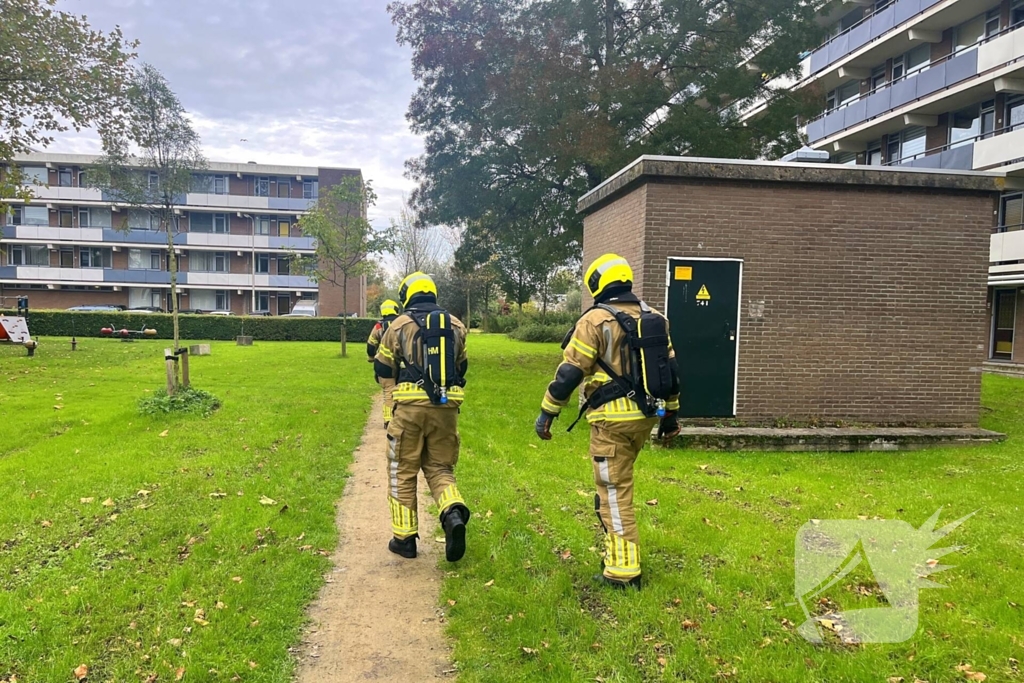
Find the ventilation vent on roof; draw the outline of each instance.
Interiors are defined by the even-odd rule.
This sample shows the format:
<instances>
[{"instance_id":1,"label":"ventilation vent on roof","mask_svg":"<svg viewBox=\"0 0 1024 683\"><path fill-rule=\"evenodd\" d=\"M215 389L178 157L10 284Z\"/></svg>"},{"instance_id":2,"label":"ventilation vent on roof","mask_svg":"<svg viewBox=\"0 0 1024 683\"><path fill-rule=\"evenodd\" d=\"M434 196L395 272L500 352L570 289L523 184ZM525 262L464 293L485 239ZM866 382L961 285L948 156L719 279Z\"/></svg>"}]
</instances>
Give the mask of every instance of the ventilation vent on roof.
<instances>
[{"instance_id":1,"label":"ventilation vent on roof","mask_svg":"<svg viewBox=\"0 0 1024 683\"><path fill-rule=\"evenodd\" d=\"M781 161L785 162L806 163L816 163L820 162L827 163L830 159L828 152L816 150L809 147L804 147L782 157Z\"/></svg>"}]
</instances>

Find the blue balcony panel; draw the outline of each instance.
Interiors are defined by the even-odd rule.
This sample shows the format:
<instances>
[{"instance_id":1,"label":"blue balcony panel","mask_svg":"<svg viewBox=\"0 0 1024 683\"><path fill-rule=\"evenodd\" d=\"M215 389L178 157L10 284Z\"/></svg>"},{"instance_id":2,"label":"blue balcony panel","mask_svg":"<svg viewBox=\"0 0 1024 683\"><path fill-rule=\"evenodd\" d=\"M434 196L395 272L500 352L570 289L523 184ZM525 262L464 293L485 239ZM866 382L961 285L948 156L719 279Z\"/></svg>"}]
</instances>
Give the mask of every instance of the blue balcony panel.
<instances>
[{"instance_id":1,"label":"blue balcony panel","mask_svg":"<svg viewBox=\"0 0 1024 683\"><path fill-rule=\"evenodd\" d=\"M941 155L941 168L952 170L972 170L974 158L974 144L972 143L966 145L944 151Z\"/></svg>"},{"instance_id":2,"label":"blue balcony panel","mask_svg":"<svg viewBox=\"0 0 1024 683\"><path fill-rule=\"evenodd\" d=\"M892 93L891 88L884 88L877 91L866 98L865 107L865 118L868 119L876 117L891 109L891 97Z\"/></svg>"},{"instance_id":3,"label":"blue balcony panel","mask_svg":"<svg viewBox=\"0 0 1024 683\"><path fill-rule=\"evenodd\" d=\"M918 99L939 91L945 87L946 83L946 63L941 63L917 74L917 84L916 95Z\"/></svg>"},{"instance_id":4,"label":"blue balcony panel","mask_svg":"<svg viewBox=\"0 0 1024 683\"><path fill-rule=\"evenodd\" d=\"M269 275L269 287L285 289L302 288L315 288L318 286L315 280L305 276L291 275Z\"/></svg>"},{"instance_id":5,"label":"blue balcony panel","mask_svg":"<svg viewBox=\"0 0 1024 683\"><path fill-rule=\"evenodd\" d=\"M848 47L851 52L861 47L870 41L872 37L871 25L870 22L863 22L849 31L849 42Z\"/></svg>"},{"instance_id":6,"label":"blue balcony panel","mask_svg":"<svg viewBox=\"0 0 1024 683\"><path fill-rule=\"evenodd\" d=\"M0 237L11 239L16 238L17 234L17 226L11 225L4 225L0 231Z\"/></svg>"},{"instance_id":7,"label":"blue balcony panel","mask_svg":"<svg viewBox=\"0 0 1024 683\"><path fill-rule=\"evenodd\" d=\"M903 80L893 84L889 89L891 92L890 108L896 108L914 100L917 96L917 75L912 75Z\"/></svg>"},{"instance_id":8,"label":"blue balcony panel","mask_svg":"<svg viewBox=\"0 0 1024 683\"><path fill-rule=\"evenodd\" d=\"M807 135L810 142L814 142L825 137L823 119L820 118L810 122L807 126Z\"/></svg>"},{"instance_id":9,"label":"blue balcony panel","mask_svg":"<svg viewBox=\"0 0 1024 683\"><path fill-rule=\"evenodd\" d=\"M872 37L876 38L882 35L894 27L895 7L891 5L880 12L873 14L870 19Z\"/></svg>"},{"instance_id":10,"label":"blue balcony panel","mask_svg":"<svg viewBox=\"0 0 1024 683\"><path fill-rule=\"evenodd\" d=\"M103 231L103 242L132 243L143 245L166 245L167 241L166 233L158 231L142 230L135 230L123 231L106 228ZM174 236L174 243L177 245L183 245L187 244L187 237L185 233L179 233Z\"/></svg>"},{"instance_id":11,"label":"blue balcony panel","mask_svg":"<svg viewBox=\"0 0 1024 683\"><path fill-rule=\"evenodd\" d=\"M921 11L921 0L901 0L895 4L894 11L894 21L895 25L900 25Z\"/></svg>"},{"instance_id":12,"label":"blue balcony panel","mask_svg":"<svg viewBox=\"0 0 1024 683\"><path fill-rule=\"evenodd\" d=\"M816 49L811 55L810 70L811 74L814 74L822 70L827 67L829 63L828 56L828 48L827 45Z\"/></svg>"},{"instance_id":13,"label":"blue balcony panel","mask_svg":"<svg viewBox=\"0 0 1024 683\"><path fill-rule=\"evenodd\" d=\"M863 122L866 118L866 99L860 99L848 105L845 109L844 127L848 128Z\"/></svg>"},{"instance_id":14,"label":"blue balcony panel","mask_svg":"<svg viewBox=\"0 0 1024 683\"><path fill-rule=\"evenodd\" d=\"M831 113L824 117L823 122L824 129L823 132L824 136L827 137L845 128L845 109L841 109Z\"/></svg>"},{"instance_id":15,"label":"blue balcony panel","mask_svg":"<svg viewBox=\"0 0 1024 683\"><path fill-rule=\"evenodd\" d=\"M933 169L941 169L941 154L932 154L898 165L916 168Z\"/></svg>"},{"instance_id":16,"label":"blue balcony panel","mask_svg":"<svg viewBox=\"0 0 1024 683\"><path fill-rule=\"evenodd\" d=\"M975 48L958 55L945 63L945 86L950 86L977 75L978 71L978 49Z\"/></svg>"},{"instance_id":17,"label":"blue balcony panel","mask_svg":"<svg viewBox=\"0 0 1024 683\"><path fill-rule=\"evenodd\" d=\"M166 271L146 270L124 270L104 269L104 283L117 284L165 285L170 285L170 273ZM187 280L187 273L178 273L178 284L185 284Z\"/></svg>"},{"instance_id":18,"label":"blue balcony panel","mask_svg":"<svg viewBox=\"0 0 1024 683\"><path fill-rule=\"evenodd\" d=\"M828 59L830 64L839 60L849 52L849 34L845 33L838 36L829 43L828 50Z\"/></svg>"},{"instance_id":19,"label":"blue balcony panel","mask_svg":"<svg viewBox=\"0 0 1024 683\"><path fill-rule=\"evenodd\" d=\"M17 266L0 266L0 278L7 279L17 279Z\"/></svg>"}]
</instances>

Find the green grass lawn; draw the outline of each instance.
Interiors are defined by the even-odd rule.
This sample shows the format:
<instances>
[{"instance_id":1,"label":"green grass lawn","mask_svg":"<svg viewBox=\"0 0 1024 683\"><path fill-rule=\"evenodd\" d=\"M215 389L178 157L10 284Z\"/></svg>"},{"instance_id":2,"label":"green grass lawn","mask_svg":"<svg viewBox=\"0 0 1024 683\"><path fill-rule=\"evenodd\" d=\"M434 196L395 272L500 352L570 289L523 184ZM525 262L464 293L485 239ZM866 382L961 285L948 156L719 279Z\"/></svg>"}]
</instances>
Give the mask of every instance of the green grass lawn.
<instances>
[{"instance_id":1,"label":"green grass lawn","mask_svg":"<svg viewBox=\"0 0 1024 683\"><path fill-rule=\"evenodd\" d=\"M956 667L967 663L993 681L1022 679L1016 660L1024 660L1024 544L1021 477L1024 467L1024 380L985 377L985 426L1011 434L1000 446L893 454L738 454L649 449L639 459L637 482L645 584L643 593L618 594L592 584L600 560L585 426L566 436L562 418L554 442L540 443L531 430L542 392L561 356L556 345L525 344L476 334L471 339L468 401L463 410L459 485L473 510L467 558L447 570L442 597L461 681L884 681L893 676L938 682L969 680ZM62 340L45 340L34 360L19 349L0 347L0 482L6 484L0 510L0 681L14 673L20 681L72 681L74 667L87 663L92 681L173 681L182 667L184 680L288 681L293 666L287 649L297 643L306 606L320 585L336 538L333 510L375 386L363 358L339 359L334 344L260 343L251 348L215 343L212 358L193 358L193 383L221 397L225 405L209 419L140 417L135 402L161 387L163 342L87 339L73 355ZM934 578L947 589L923 591L919 630L911 641L893 645L810 645L794 631L805 617L794 603L794 540L798 528L812 518L898 517L918 527L941 506L943 522L979 511L943 543L966 546L942 561L954 567ZM864 606L877 598L840 590L831 596L840 607Z\"/></svg>"},{"instance_id":2,"label":"green grass lawn","mask_svg":"<svg viewBox=\"0 0 1024 683\"><path fill-rule=\"evenodd\" d=\"M442 596L462 681L885 681L890 677L937 682L970 680L957 667L968 663L990 681L1021 680L1018 661L1024 661L1024 380L984 377L984 426L1009 433L1002 445L905 453L810 454L693 452L661 449L645 450L638 462L637 495L645 585L642 593L619 594L592 584L591 577L599 571L599 528L594 512L586 426L565 435L566 419L559 419L554 442L542 443L533 436L532 426L544 388L561 357L556 345L529 345L475 335L471 340L469 383L461 420L463 451L458 470L460 487L473 509L467 558L447 574ZM794 631L805 618L794 597L794 546L797 529L811 519L901 518L917 528L942 506L940 524L979 511L939 545L964 545L963 551L942 558L952 568L932 578L948 588L921 591L920 628L910 641L891 645L811 645ZM836 605L849 608L878 602L867 576L861 578L869 597L841 589L831 595Z\"/></svg>"},{"instance_id":3,"label":"green grass lawn","mask_svg":"<svg viewBox=\"0 0 1024 683\"><path fill-rule=\"evenodd\" d=\"M183 680L288 681L293 666L288 648L297 643L307 603L316 595L329 560L323 553L335 546L334 504L341 494L351 453L361 434L375 384L355 345L349 359L339 359L335 344L261 343L249 348L214 342L212 356L192 358L192 384L217 394L224 406L209 418L140 416L136 401L159 390L164 380L163 342L84 339L74 354L65 340L44 339L34 359L20 349L0 346L0 603L0 681L14 673L21 682L71 682L74 668L86 663L90 681L173 681L184 668Z\"/></svg>"}]
</instances>

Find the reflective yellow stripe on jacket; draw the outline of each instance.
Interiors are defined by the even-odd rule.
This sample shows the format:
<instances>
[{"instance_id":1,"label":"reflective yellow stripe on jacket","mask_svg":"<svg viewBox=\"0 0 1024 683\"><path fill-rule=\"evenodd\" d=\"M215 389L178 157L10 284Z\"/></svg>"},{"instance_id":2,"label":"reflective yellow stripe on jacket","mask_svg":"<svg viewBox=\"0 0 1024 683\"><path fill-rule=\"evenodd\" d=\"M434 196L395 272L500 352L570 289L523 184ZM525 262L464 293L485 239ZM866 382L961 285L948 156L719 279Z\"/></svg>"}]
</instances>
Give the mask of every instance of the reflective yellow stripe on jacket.
<instances>
[{"instance_id":1,"label":"reflective yellow stripe on jacket","mask_svg":"<svg viewBox=\"0 0 1024 683\"><path fill-rule=\"evenodd\" d=\"M425 401L429 403L430 401L428 394L421 386L411 382L402 382L397 384L393 392L393 398L396 403L403 402ZM462 387L452 386L447 392L449 403L459 404L464 400L464 391Z\"/></svg>"}]
</instances>

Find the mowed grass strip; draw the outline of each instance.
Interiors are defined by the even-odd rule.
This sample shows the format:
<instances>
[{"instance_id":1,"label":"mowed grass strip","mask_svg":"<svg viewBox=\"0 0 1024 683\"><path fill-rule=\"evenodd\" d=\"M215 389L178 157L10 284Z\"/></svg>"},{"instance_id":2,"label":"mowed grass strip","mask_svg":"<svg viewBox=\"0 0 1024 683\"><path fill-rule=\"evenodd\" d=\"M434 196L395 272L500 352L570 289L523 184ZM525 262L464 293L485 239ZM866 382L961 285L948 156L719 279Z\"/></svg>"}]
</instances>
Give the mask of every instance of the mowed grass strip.
<instances>
[{"instance_id":1,"label":"mowed grass strip","mask_svg":"<svg viewBox=\"0 0 1024 683\"><path fill-rule=\"evenodd\" d=\"M348 359L340 359L336 345L321 343L257 343L253 348L214 342L211 356L191 358L193 384L218 396L224 405L209 418L140 416L136 401L159 390L164 381L163 342L86 339L73 354L66 339L43 339L35 358L27 358L20 348L0 347L0 601L0 680L15 674L19 681L71 681L75 667L86 664L90 681L205 680L286 681L293 667L288 648L298 642L306 605L316 596L336 538L334 502L341 496L352 451L358 443L376 385L356 345Z\"/></svg>"},{"instance_id":2,"label":"mowed grass strip","mask_svg":"<svg viewBox=\"0 0 1024 683\"><path fill-rule=\"evenodd\" d=\"M983 426L1010 434L1005 444L903 453L715 453L645 448L637 464L636 494L645 582L643 593L615 593L591 582L599 570L600 529L593 510L593 489L585 423L565 435L575 409L557 420L554 441L542 444L531 430L542 394L561 356L557 345L510 342L501 337L472 336L469 343L470 373L461 422L463 449L458 471L460 487L473 510L467 557L457 566L449 566L442 597L461 681L885 681L891 677L932 681L982 680L970 672L982 672L991 681L1022 680L1019 663L1024 661L1024 539L1021 529L1024 458L1024 380L985 376ZM953 568L931 577L948 588L921 590L920 626L912 640L894 645L843 645L837 636L816 647L795 632L805 617L794 596L794 546L798 528L812 519L899 518L918 528L942 506L941 524L978 512L937 546L964 545L964 549L941 560ZM869 572L857 571L813 611L884 605Z\"/></svg>"}]
</instances>

